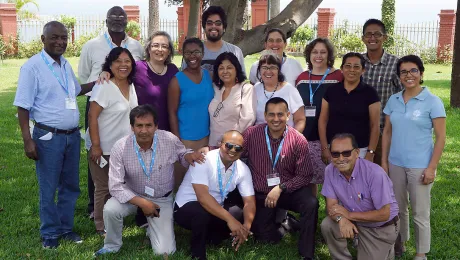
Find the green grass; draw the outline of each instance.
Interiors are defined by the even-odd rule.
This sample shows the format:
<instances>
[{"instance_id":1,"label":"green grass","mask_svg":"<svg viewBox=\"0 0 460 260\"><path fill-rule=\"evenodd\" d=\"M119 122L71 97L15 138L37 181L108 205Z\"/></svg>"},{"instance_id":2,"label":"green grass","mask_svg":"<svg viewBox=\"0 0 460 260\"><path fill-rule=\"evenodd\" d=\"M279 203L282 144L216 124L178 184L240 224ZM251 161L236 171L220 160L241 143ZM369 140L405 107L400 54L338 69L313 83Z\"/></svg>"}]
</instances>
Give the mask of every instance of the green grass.
<instances>
[{"instance_id":1,"label":"green grass","mask_svg":"<svg viewBox=\"0 0 460 260\"><path fill-rule=\"evenodd\" d=\"M16 108L12 106L20 67L26 60L5 60L0 66L0 183L0 221L0 259L90 259L94 251L102 247L104 241L95 234L94 223L88 219L86 212L87 197L86 182L86 151L82 148L80 167L80 182L81 194L77 202L75 217L75 231L82 235L84 242L78 245L64 242L57 250L42 250L39 231L38 191L34 163L24 156L22 140L16 117ZM460 259L460 220L459 195L460 181L457 177L460 172L458 152L460 148L460 110L448 107L449 102L451 66L427 65L424 79L432 92L441 97L446 107L447 115L447 141L445 150L438 169L438 177L432 191L432 249L429 255L430 259ZM279 245L271 245L258 243L251 239L238 253L232 252L230 244L226 243L218 247L208 247L208 255L210 259L300 259L297 250L297 235L287 235ZM132 217L126 219L123 234L123 246L119 253L106 258L133 259L162 259L153 255L149 244L145 243L145 231L136 227ZM189 259L188 244L190 233L176 226L177 252L169 259ZM316 259L330 259L327 247L321 243L316 245ZM408 251L403 259L412 259L415 249L412 229L412 238L407 245ZM257 56L247 56L246 61L247 72L255 60ZM80 112L84 111L85 97L78 97ZM319 222L324 218L324 202L321 198ZM69 58L76 74L78 58ZM180 56L174 59L176 64L180 64ZM305 66L305 60L300 57L299 61Z\"/></svg>"}]
</instances>

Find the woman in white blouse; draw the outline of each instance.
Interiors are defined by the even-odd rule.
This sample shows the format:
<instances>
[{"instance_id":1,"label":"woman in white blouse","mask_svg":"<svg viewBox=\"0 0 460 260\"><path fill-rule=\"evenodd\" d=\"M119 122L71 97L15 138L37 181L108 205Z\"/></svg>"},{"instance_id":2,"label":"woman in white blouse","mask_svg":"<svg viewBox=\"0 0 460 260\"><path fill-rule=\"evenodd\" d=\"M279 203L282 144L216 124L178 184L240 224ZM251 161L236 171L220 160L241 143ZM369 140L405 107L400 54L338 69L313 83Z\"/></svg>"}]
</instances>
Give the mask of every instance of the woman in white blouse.
<instances>
[{"instance_id":1,"label":"woman in white blouse","mask_svg":"<svg viewBox=\"0 0 460 260\"><path fill-rule=\"evenodd\" d=\"M103 66L103 71L108 71L111 75L109 82L104 82L95 86L90 99L90 108L88 116L89 120L89 126L86 138L88 151L88 161L93 181L95 185L94 206L94 220L97 234L104 235L103 208L105 203L110 197L108 186L108 177L109 167L108 165L111 149L115 142L121 138L131 133L129 114L131 110L138 105L137 96L133 84L132 84L136 69L135 61L129 50L121 47L115 47L108 55Z\"/></svg>"},{"instance_id":2,"label":"woman in white blouse","mask_svg":"<svg viewBox=\"0 0 460 260\"><path fill-rule=\"evenodd\" d=\"M219 146L218 143L225 132L229 130L236 130L242 133L250 126L254 124L255 120L255 110L257 102L253 86L248 83L243 82L247 79L237 58L232 52L224 52L217 57L214 64L213 79L214 97L209 105L208 109L210 118L210 132L209 145L211 148Z\"/></svg>"}]
</instances>

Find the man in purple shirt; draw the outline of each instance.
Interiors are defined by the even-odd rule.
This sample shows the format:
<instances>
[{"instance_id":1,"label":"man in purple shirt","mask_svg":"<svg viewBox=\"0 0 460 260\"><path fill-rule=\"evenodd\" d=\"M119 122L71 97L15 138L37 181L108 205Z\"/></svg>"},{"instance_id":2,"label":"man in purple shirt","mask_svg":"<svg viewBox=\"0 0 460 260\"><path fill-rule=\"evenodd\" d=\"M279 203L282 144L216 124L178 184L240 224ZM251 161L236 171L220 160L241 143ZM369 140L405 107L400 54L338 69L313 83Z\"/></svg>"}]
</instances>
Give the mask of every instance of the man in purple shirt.
<instances>
[{"instance_id":1,"label":"man in purple shirt","mask_svg":"<svg viewBox=\"0 0 460 260\"><path fill-rule=\"evenodd\" d=\"M347 248L347 238L354 239L355 245L357 242L358 259L394 259L394 250L393 246L399 232L399 227L398 207L393 190L393 185L389 177L381 167L369 161L359 158L359 149L353 134L337 134L332 139L330 148L332 159L332 164L328 165L325 172L325 179L321 193L326 197L326 205L329 215L322 221L321 230L333 259L353 259Z\"/></svg>"}]
</instances>

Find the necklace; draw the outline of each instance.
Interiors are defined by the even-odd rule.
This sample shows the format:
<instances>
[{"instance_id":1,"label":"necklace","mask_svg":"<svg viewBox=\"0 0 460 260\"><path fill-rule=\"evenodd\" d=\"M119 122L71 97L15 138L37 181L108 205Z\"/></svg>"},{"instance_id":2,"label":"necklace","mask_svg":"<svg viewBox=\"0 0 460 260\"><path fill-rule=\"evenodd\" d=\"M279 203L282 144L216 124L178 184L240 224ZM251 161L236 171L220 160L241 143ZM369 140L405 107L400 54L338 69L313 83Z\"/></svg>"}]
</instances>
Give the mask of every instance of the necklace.
<instances>
[{"instance_id":1,"label":"necklace","mask_svg":"<svg viewBox=\"0 0 460 260\"><path fill-rule=\"evenodd\" d=\"M150 61L148 61L148 64L151 69L154 73L158 75L162 75L164 72L166 68L166 66L163 66L163 68L161 72L157 72L154 68Z\"/></svg>"},{"instance_id":2,"label":"necklace","mask_svg":"<svg viewBox=\"0 0 460 260\"><path fill-rule=\"evenodd\" d=\"M276 85L274 90L270 97L267 96L265 86L263 83L264 90L264 94L267 99L267 100L271 99L277 90L277 89L279 85L279 83L276 84L278 85Z\"/></svg>"}]
</instances>

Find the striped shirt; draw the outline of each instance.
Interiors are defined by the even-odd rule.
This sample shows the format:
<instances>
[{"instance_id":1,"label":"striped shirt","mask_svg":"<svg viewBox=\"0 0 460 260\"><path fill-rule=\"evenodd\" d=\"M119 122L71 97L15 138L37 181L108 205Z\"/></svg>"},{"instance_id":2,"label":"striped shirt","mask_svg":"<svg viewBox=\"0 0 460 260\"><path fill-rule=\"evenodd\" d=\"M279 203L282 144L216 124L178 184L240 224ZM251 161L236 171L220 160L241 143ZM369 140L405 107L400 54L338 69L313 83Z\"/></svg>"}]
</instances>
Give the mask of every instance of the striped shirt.
<instances>
[{"instance_id":1,"label":"striped shirt","mask_svg":"<svg viewBox=\"0 0 460 260\"><path fill-rule=\"evenodd\" d=\"M292 192L309 184L313 176L312 164L309 156L308 143L304 136L292 127L287 126L288 130L285 139L275 171L280 174L280 183L284 183L287 188L287 192ZM266 123L248 128L243 134L245 150L242 157L248 157L248 165L251 171L255 191L266 194L270 192L273 187L269 187L267 181L267 174L272 173L272 163L270 159L268 149L266 144L265 129ZM272 150L273 160L274 160L282 139L272 139L269 133L270 146Z\"/></svg>"},{"instance_id":2,"label":"striped shirt","mask_svg":"<svg viewBox=\"0 0 460 260\"><path fill-rule=\"evenodd\" d=\"M122 138L116 142L111 151L109 174L109 193L121 203L126 203L136 196L148 198L158 198L162 197L173 189L174 185L174 164L177 160L185 167L189 166L184 157L184 156L192 151L184 146L176 136L169 132L161 130L155 130L158 136L158 140L154 164L150 178L147 177L141 166L135 151L133 140L134 135L131 134ZM149 170L154 146L152 141L152 147L146 151L140 148L137 143L135 145L139 148L139 152L145 164L145 168ZM154 197L150 196L145 193L145 186L154 190Z\"/></svg>"},{"instance_id":3,"label":"striped shirt","mask_svg":"<svg viewBox=\"0 0 460 260\"><path fill-rule=\"evenodd\" d=\"M397 93L403 89L399 78L396 73L396 69L399 58L384 51L383 55L380 60L377 64L372 64L367 55L367 53L363 53L365 61L365 71L363 75L363 82L375 88L381 101L381 117L380 126L383 130L385 116L383 110L387 102L391 95Z\"/></svg>"}]
</instances>

